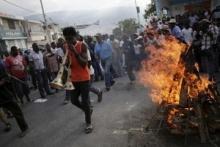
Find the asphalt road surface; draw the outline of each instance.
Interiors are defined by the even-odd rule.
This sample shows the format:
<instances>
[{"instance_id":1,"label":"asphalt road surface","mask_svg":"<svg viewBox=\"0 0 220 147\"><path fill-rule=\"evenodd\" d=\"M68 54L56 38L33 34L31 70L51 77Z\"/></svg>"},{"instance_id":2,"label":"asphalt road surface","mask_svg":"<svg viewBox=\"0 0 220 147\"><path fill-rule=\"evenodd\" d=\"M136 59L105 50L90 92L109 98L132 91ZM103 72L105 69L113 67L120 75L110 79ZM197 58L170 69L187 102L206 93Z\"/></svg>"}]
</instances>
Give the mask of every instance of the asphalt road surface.
<instances>
[{"instance_id":1,"label":"asphalt road surface","mask_svg":"<svg viewBox=\"0 0 220 147\"><path fill-rule=\"evenodd\" d=\"M110 92L105 92L103 96L103 100L101 103L97 103L97 97L91 93L91 101L94 107L94 111L92 117L94 127L94 131L90 134L84 134L84 127L85 125L83 112L71 104L63 105L63 102L65 93L62 91L54 95L48 97L48 101L44 103L35 103L25 104L22 108L27 121L30 127L30 132L23 138L18 138L19 130L14 119L10 119L12 126L11 132L7 133L3 133L3 125L0 125L0 147L173 147L190 146L188 147L212 146L209 144L200 144L199 136L188 137L186 142L184 136L173 136L166 132L161 132L157 134L153 131L144 131L145 127L148 123L155 111L155 107L147 95L147 89L138 84L132 85L129 84L127 77L123 77L116 80L117 81ZM38 91L34 91L31 98L35 99L39 97ZM103 82L99 82L94 84L95 86L104 88ZM218 137L213 138L218 141Z\"/></svg>"}]
</instances>

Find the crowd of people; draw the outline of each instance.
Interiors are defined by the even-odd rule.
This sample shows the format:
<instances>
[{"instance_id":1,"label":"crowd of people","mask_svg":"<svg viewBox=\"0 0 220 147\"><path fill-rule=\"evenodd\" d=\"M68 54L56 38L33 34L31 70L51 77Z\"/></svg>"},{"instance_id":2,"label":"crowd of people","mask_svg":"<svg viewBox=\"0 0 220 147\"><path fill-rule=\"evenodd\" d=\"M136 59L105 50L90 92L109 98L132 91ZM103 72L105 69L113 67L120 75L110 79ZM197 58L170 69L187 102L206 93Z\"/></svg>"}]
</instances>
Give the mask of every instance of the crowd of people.
<instances>
[{"instance_id":1,"label":"crowd of people","mask_svg":"<svg viewBox=\"0 0 220 147\"><path fill-rule=\"evenodd\" d=\"M22 132L21 136L25 135L28 129L28 125L24 118L22 111L19 105L26 103L23 98L25 96L27 103L34 101L34 100L30 95L30 91L38 89L41 99L46 99L48 95L52 95L58 93L60 90L53 87L49 84L57 77L58 74L66 53L68 50L68 60L65 67L71 69L71 81L74 87L74 90L67 90L63 104L67 104L70 102L78 107L85 112L86 127L84 132L89 133L92 131L91 119L92 109L89 96L89 92L92 92L97 95L98 102L102 102L103 89L101 89L96 87L91 83L104 80L105 84L104 91L110 91L115 82L114 78L117 78L123 76L127 73L131 84L136 80L134 71L139 69L140 67L141 58L144 58L144 47L143 38L137 34L131 35L131 39L129 35L123 35L120 40L113 35L107 35L97 34L94 36L80 36L73 27L68 27L63 30L64 39L59 37L57 43L53 42L51 44L47 43L44 48L40 47L37 43L32 43L32 49L21 51L16 46L12 46L9 54L1 57L1 71L0 94L5 96L0 98L0 109L1 107L0 119L6 126L5 131L10 131L11 126L6 116L10 117L11 116L15 117ZM79 100L79 96L81 96L81 100Z\"/></svg>"},{"instance_id":2,"label":"crowd of people","mask_svg":"<svg viewBox=\"0 0 220 147\"><path fill-rule=\"evenodd\" d=\"M207 19L210 18L210 12L208 11L204 11L203 13L199 12L200 13L186 13L183 15L179 15L175 17L168 18L160 20L152 19L151 24L151 28L148 27L148 30L154 29L159 35L152 34L155 41L156 40L164 37L164 33L173 36L181 42L186 44L192 49L193 49L195 59L199 66L199 72L208 74L210 80L215 80L214 74L219 71L220 59L220 54L219 50L220 44L219 45L220 40L219 27L219 19L212 21L214 19Z\"/></svg>"},{"instance_id":3,"label":"crowd of people","mask_svg":"<svg viewBox=\"0 0 220 147\"><path fill-rule=\"evenodd\" d=\"M110 91L116 81L113 79L123 76L127 74L131 85L136 81L135 71L141 70L141 63L149 56L145 48L152 44L159 44L159 40L171 35L183 43L194 48L195 59L199 65L200 72L205 72L209 74L210 80L214 80L214 73L218 71L220 62L219 46L219 29L215 22L211 22L207 19L210 13L208 11L203 14L186 14L182 16L176 16L175 18L157 19L153 18L147 26L145 32L130 34L124 34L118 36L103 34L97 34L94 36L80 36L73 27L64 28L63 33L64 38L59 38L58 41L46 44L44 48L40 48L37 43L33 43L31 50L21 51L16 46L12 46L10 52L10 56L5 56L0 59L0 118L6 127L5 131L9 131L11 127L9 121L6 119L5 114L9 116L12 114L15 118L22 132L21 136L25 136L28 130L28 126L25 120L21 109L17 103L24 104L23 96L29 102L34 101L30 95L30 86L32 90L38 89L40 95L43 100L49 95L57 94L60 90L50 86L50 82L54 80L59 72L60 67L63 66L63 62L66 52L68 59L67 68L70 68L71 77L71 81L74 87L74 90L66 90L64 105L70 102L85 113L85 120L86 124L85 133L91 133L93 129L91 118L93 110L91 105L89 93L92 92L96 94L98 98L98 102L102 101L103 90L94 86L93 82L105 80L105 91ZM31 87L28 80L31 79ZM79 97L81 95L81 101Z\"/></svg>"}]
</instances>

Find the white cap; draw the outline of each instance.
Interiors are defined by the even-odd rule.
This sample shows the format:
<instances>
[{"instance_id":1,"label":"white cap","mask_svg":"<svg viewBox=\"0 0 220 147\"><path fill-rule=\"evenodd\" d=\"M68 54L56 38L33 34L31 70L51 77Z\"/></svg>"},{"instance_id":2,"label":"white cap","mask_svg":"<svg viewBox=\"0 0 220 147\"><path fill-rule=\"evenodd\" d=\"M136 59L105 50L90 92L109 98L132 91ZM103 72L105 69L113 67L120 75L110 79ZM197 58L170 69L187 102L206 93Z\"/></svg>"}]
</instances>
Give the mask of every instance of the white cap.
<instances>
[{"instance_id":1,"label":"white cap","mask_svg":"<svg viewBox=\"0 0 220 147\"><path fill-rule=\"evenodd\" d=\"M169 23L176 23L176 19L172 18L173 19L170 19Z\"/></svg>"}]
</instances>

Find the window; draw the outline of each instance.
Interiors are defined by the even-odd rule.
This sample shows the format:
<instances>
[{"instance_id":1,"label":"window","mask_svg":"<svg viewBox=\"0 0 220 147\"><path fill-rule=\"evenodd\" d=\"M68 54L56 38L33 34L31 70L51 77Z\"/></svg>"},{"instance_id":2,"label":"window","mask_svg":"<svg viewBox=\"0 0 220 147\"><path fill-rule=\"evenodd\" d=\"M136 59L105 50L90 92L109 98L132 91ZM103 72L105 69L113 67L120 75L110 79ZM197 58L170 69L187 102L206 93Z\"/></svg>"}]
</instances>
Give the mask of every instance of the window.
<instances>
[{"instance_id":1,"label":"window","mask_svg":"<svg viewBox=\"0 0 220 147\"><path fill-rule=\"evenodd\" d=\"M8 19L7 22L8 20L8 25L9 29L11 29L15 30L16 29L15 24L13 20Z\"/></svg>"}]
</instances>

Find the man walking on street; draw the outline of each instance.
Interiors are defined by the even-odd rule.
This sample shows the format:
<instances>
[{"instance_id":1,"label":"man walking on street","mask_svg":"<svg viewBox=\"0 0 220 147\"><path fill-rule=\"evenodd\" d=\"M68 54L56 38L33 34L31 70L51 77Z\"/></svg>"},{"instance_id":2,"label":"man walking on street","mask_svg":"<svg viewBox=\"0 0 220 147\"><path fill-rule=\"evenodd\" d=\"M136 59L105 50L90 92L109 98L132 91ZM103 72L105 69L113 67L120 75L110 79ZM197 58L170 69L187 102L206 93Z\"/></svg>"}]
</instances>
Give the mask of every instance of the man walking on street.
<instances>
[{"instance_id":1,"label":"man walking on street","mask_svg":"<svg viewBox=\"0 0 220 147\"><path fill-rule=\"evenodd\" d=\"M97 88L93 85L94 75L94 69L92 65L91 53L89 52L92 50L90 50L88 45L85 41L84 43L84 38L81 36L79 36L78 41L80 41L86 45L87 47L88 64L88 66L90 73L90 92L91 92L97 95L98 99L98 102L101 102L102 100L102 90L98 88Z\"/></svg>"},{"instance_id":2,"label":"man walking on street","mask_svg":"<svg viewBox=\"0 0 220 147\"><path fill-rule=\"evenodd\" d=\"M34 67L35 75L37 79L38 87L41 97L41 98L45 98L46 97L45 92L45 90L48 95L52 95L53 94L50 89L48 83L47 71L46 71L43 58L43 54L42 53L39 49L38 45L35 43L34 42L32 46L33 48L33 52L31 56L32 60L34 64Z\"/></svg>"},{"instance_id":3,"label":"man walking on street","mask_svg":"<svg viewBox=\"0 0 220 147\"><path fill-rule=\"evenodd\" d=\"M56 78L59 68L58 58L57 54L53 53L51 48L49 44L46 44L46 48L47 52L45 56L45 62L46 68L52 80L54 80Z\"/></svg>"},{"instance_id":4,"label":"man walking on street","mask_svg":"<svg viewBox=\"0 0 220 147\"><path fill-rule=\"evenodd\" d=\"M115 70L116 74L117 77L121 77L122 75L122 66L121 61L122 57L122 53L121 53L119 41L116 39L115 39L114 35L111 35L110 37L110 41L108 42L110 42L113 49L113 63L112 65Z\"/></svg>"},{"instance_id":5,"label":"man walking on street","mask_svg":"<svg viewBox=\"0 0 220 147\"><path fill-rule=\"evenodd\" d=\"M128 76L130 80L131 84L133 84L133 82L134 82L136 78L134 73L135 63L135 54L134 47L133 43L129 40L128 36L124 35L123 38L123 46L125 57L125 61L127 70Z\"/></svg>"},{"instance_id":6,"label":"man walking on street","mask_svg":"<svg viewBox=\"0 0 220 147\"><path fill-rule=\"evenodd\" d=\"M111 87L115 82L114 80L113 82L113 77L111 73L112 61L112 56L113 50L110 44L109 44L105 41L103 39L101 35L102 34L97 34L96 37L97 42L95 46L95 52L98 57L101 61L101 63L104 69L105 74L104 79L105 77L105 82L106 90L109 91Z\"/></svg>"},{"instance_id":7,"label":"man walking on street","mask_svg":"<svg viewBox=\"0 0 220 147\"><path fill-rule=\"evenodd\" d=\"M89 49L87 50L88 58L88 65L90 72L90 91L97 95L98 99L98 102L101 102L102 101L102 97L103 93L101 89L99 88L95 88L97 87L93 86L94 76L94 69L91 62L91 55Z\"/></svg>"},{"instance_id":8,"label":"man walking on street","mask_svg":"<svg viewBox=\"0 0 220 147\"><path fill-rule=\"evenodd\" d=\"M94 79L95 81L99 81L100 79L102 80L104 79L101 67L100 66L99 62L96 57L95 54L95 44L92 37L89 36L87 39L87 42L88 46L91 56L91 62L92 66L94 69Z\"/></svg>"},{"instance_id":9,"label":"man walking on street","mask_svg":"<svg viewBox=\"0 0 220 147\"><path fill-rule=\"evenodd\" d=\"M75 89L71 91L71 100L72 104L76 106L82 110L85 114L85 118L86 124L85 133L91 133L93 129L93 127L91 123L91 118L92 110L90 104L89 90L90 86L89 87L90 75L88 65L87 47L84 43L76 40L77 36L77 33L74 27L68 27L63 29L63 34L66 40L66 42L64 45L65 50L68 51L68 57L70 61L71 65L71 79ZM79 100L79 96L81 96L81 101Z\"/></svg>"}]
</instances>

